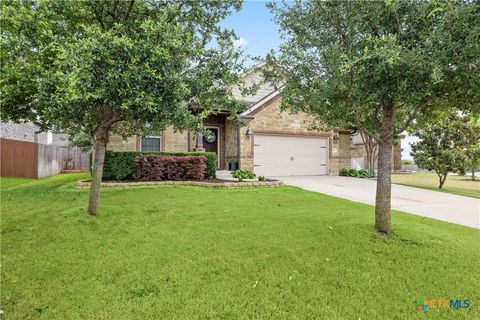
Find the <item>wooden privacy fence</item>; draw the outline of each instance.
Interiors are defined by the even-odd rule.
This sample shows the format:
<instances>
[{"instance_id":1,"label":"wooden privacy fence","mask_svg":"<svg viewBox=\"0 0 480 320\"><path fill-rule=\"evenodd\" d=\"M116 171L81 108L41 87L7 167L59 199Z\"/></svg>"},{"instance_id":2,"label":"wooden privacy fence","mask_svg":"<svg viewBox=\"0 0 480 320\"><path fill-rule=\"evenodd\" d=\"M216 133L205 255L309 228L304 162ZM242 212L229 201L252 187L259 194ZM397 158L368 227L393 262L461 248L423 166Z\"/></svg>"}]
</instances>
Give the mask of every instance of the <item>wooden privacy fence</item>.
<instances>
[{"instance_id":1,"label":"wooden privacy fence","mask_svg":"<svg viewBox=\"0 0 480 320\"><path fill-rule=\"evenodd\" d=\"M87 152L75 147L72 148L21 141L6 139L0 139L0 176L5 177L18 177L39 179L58 174L64 169L71 170L78 170L87 171L89 167L89 156Z\"/></svg>"}]
</instances>

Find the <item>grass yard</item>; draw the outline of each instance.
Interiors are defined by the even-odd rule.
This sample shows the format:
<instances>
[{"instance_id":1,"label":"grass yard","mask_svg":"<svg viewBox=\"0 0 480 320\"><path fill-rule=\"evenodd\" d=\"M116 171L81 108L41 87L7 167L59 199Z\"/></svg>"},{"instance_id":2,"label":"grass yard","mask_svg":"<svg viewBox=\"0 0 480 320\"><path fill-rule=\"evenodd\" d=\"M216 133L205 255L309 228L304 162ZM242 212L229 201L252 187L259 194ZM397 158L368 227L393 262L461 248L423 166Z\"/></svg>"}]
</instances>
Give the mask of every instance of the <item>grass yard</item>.
<instances>
[{"instance_id":1,"label":"grass yard","mask_svg":"<svg viewBox=\"0 0 480 320\"><path fill-rule=\"evenodd\" d=\"M472 181L470 175L464 176L448 176L442 189L438 189L439 182L438 177L435 173L429 173L421 172L423 173L403 174L392 174L392 182L398 184L432 190L477 198L480 198L480 176L477 181Z\"/></svg>"},{"instance_id":2,"label":"grass yard","mask_svg":"<svg viewBox=\"0 0 480 320\"><path fill-rule=\"evenodd\" d=\"M85 215L88 191L77 189L72 184L83 175L62 175L3 188L1 194L1 247L2 261L1 306L5 319L326 319L402 319L480 319L480 278L477 273L480 262L480 230L395 212L393 218L395 233L389 238L379 237L373 230L373 207L291 187L231 190L178 186L165 186L107 189L102 190L101 215L93 219ZM431 299L470 299L469 309L444 309L416 310L418 298Z\"/></svg>"},{"instance_id":3,"label":"grass yard","mask_svg":"<svg viewBox=\"0 0 480 320\"><path fill-rule=\"evenodd\" d=\"M26 183L31 183L34 181L33 180L21 178L1 178L0 176L0 190L3 189L9 188L20 185Z\"/></svg>"}]
</instances>

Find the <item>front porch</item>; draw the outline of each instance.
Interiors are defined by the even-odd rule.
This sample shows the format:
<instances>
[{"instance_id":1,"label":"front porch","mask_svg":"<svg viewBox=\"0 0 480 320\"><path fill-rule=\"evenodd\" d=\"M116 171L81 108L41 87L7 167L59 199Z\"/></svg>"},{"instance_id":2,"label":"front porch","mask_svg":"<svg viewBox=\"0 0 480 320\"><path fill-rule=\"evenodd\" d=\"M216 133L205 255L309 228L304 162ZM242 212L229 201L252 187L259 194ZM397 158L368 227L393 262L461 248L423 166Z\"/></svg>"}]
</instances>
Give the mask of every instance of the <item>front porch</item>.
<instances>
[{"instance_id":1,"label":"front porch","mask_svg":"<svg viewBox=\"0 0 480 320\"><path fill-rule=\"evenodd\" d=\"M227 170L229 161L233 160L238 161L240 169L248 166L249 161L253 164L253 160L248 159L248 154L245 154L242 158L242 148L241 144L245 143L244 139L250 140L246 128L241 126L237 121L228 119L229 114L219 114L215 115L211 115L204 120L204 128L206 128L210 131L211 135L204 135L200 133L194 138L194 145L191 151L204 152L215 152L218 156L218 170ZM245 137L242 138L242 132Z\"/></svg>"}]
</instances>

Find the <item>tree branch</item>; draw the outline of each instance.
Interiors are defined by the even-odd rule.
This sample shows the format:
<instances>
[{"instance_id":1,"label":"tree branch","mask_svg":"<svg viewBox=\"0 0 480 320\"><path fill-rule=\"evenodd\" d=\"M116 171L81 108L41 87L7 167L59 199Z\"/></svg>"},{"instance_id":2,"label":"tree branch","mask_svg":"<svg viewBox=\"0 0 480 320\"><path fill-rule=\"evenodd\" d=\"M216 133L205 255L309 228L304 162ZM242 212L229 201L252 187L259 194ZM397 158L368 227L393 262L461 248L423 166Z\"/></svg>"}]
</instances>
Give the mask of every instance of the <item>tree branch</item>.
<instances>
[{"instance_id":1,"label":"tree branch","mask_svg":"<svg viewBox=\"0 0 480 320\"><path fill-rule=\"evenodd\" d=\"M355 112L355 121L357 126L362 130L369 136L379 142L383 144L384 143L380 138L380 137L372 133L361 123L360 118L360 113L358 109L356 109Z\"/></svg>"},{"instance_id":2,"label":"tree branch","mask_svg":"<svg viewBox=\"0 0 480 320\"><path fill-rule=\"evenodd\" d=\"M112 12L109 13L109 16L110 14L115 21L116 18L116 10L118 5L118 1L117 0L113 0L113 7Z\"/></svg>"},{"instance_id":3,"label":"tree branch","mask_svg":"<svg viewBox=\"0 0 480 320\"><path fill-rule=\"evenodd\" d=\"M121 116L115 116L110 119L102 123L101 126L108 127L112 126L114 124L123 120L123 117Z\"/></svg>"},{"instance_id":4,"label":"tree branch","mask_svg":"<svg viewBox=\"0 0 480 320\"><path fill-rule=\"evenodd\" d=\"M396 135L400 134L404 131L406 130L413 120L417 117L419 112L421 112L425 106L424 104L416 107L414 111L411 113L407 119L400 128L394 131L394 135Z\"/></svg>"},{"instance_id":5,"label":"tree branch","mask_svg":"<svg viewBox=\"0 0 480 320\"><path fill-rule=\"evenodd\" d=\"M101 13L95 9L93 9L93 14L94 12L95 17L99 23L101 28L102 28L103 32L105 29L105 27L102 16L103 16L103 8Z\"/></svg>"},{"instance_id":6,"label":"tree branch","mask_svg":"<svg viewBox=\"0 0 480 320\"><path fill-rule=\"evenodd\" d=\"M126 21L128 20L130 15L133 8L133 7L135 0L130 0L128 9L124 20Z\"/></svg>"}]
</instances>

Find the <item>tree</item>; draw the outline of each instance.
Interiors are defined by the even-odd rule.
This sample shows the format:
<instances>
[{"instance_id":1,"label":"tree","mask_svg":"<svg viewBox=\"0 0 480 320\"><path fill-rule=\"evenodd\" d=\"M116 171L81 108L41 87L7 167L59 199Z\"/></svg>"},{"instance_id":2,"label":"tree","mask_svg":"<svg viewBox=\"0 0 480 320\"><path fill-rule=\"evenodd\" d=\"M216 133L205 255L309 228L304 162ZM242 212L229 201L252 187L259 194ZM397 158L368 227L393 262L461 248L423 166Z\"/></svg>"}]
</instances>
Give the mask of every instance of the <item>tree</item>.
<instances>
[{"instance_id":1,"label":"tree","mask_svg":"<svg viewBox=\"0 0 480 320\"><path fill-rule=\"evenodd\" d=\"M437 119L429 124L421 126L411 131L413 135L418 137L421 141L411 144L412 149L411 154L419 168L435 171L439 178L439 190L443 187L449 172L465 172L465 170L471 168L471 161L469 160L470 150L474 150L480 139L480 126L472 122L470 116L460 115L455 112L445 117Z\"/></svg>"},{"instance_id":2,"label":"tree","mask_svg":"<svg viewBox=\"0 0 480 320\"><path fill-rule=\"evenodd\" d=\"M86 134L82 132L79 132L69 138L68 145L70 147L77 147L83 150L83 151L87 151L91 149L92 146L90 137Z\"/></svg>"},{"instance_id":3,"label":"tree","mask_svg":"<svg viewBox=\"0 0 480 320\"><path fill-rule=\"evenodd\" d=\"M468 166L471 171L471 176L472 182L476 180L475 170L479 167L480 167L480 142L478 142L469 148L468 148L466 152L467 156Z\"/></svg>"},{"instance_id":4,"label":"tree","mask_svg":"<svg viewBox=\"0 0 480 320\"><path fill-rule=\"evenodd\" d=\"M480 167L480 115L472 116L471 125L472 129L468 132L472 135L466 139L471 139L470 142L471 142L466 151L467 159L468 163L468 167L471 171L471 175L472 181L476 180L475 170Z\"/></svg>"},{"instance_id":5,"label":"tree","mask_svg":"<svg viewBox=\"0 0 480 320\"><path fill-rule=\"evenodd\" d=\"M47 127L73 134L84 131L91 138L94 150L94 159L88 212L96 216L106 147L111 134L120 134L125 138L142 132L159 131L170 125L180 129L200 130L203 118L219 106L235 111L242 106L232 96L230 88L239 81L239 76L243 70L241 52L234 46L235 34L231 31L220 27L218 23L233 11L241 8L241 0L203 2L182 0L77 1L63 0L48 1L27 0L23 1L5 1L0 4L1 17L1 119L18 121L37 120Z\"/></svg>"},{"instance_id":6,"label":"tree","mask_svg":"<svg viewBox=\"0 0 480 320\"><path fill-rule=\"evenodd\" d=\"M299 2L292 3L269 4L280 27L283 41L278 53L273 52L268 58L269 69L265 76L282 88L282 107L314 115L332 126L347 119L355 119L355 126L362 130L378 143L378 172L375 211L375 226L380 233L387 234L391 232L391 156L393 139L407 128L417 117L428 117L433 111L446 108L456 103L464 108L478 108L480 81L478 76L480 59L478 2L408 1L339 1L331 2L311 1Z\"/></svg>"},{"instance_id":7,"label":"tree","mask_svg":"<svg viewBox=\"0 0 480 320\"><path fill-rule=\"evenodd\" d=\"M360 133L363 143L366 152L367 164L366 166L368 171L373 171L375 170L377 154L377 149L378 145L376 140L374 138L364 131L361 131Z\"/></svg>"}]
</instances>

